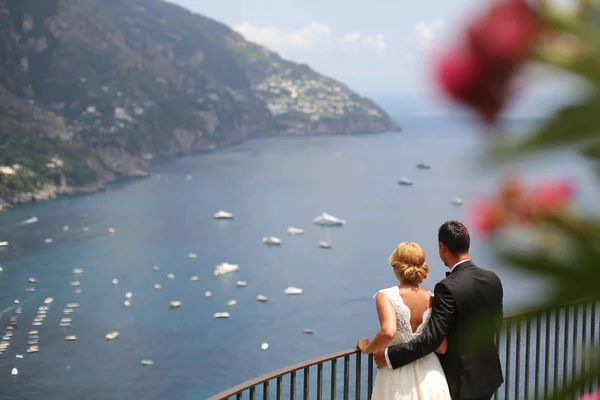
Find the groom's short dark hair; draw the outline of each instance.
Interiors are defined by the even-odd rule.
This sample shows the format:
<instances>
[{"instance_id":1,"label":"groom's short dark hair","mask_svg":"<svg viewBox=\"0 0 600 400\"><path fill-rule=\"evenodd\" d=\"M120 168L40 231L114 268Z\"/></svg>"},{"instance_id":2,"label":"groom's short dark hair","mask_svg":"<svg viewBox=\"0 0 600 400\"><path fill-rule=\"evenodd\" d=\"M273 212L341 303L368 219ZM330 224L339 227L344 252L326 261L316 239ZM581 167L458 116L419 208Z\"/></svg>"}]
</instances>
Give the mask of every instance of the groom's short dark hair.
<instances>
[{"instance_id":1,"label":"groom's short dark hair","mask_svg":"<svg viewBox=\"0 0 600 400\"><path fill-rule=\"evenodd\" d=\"M438 233L438 241L446 246L451 253L457 255L467 253L470 247L470 236L468 230L465 225L457 221L452 220L446 222L440 226Z\"/></svg>"}]
</instances>

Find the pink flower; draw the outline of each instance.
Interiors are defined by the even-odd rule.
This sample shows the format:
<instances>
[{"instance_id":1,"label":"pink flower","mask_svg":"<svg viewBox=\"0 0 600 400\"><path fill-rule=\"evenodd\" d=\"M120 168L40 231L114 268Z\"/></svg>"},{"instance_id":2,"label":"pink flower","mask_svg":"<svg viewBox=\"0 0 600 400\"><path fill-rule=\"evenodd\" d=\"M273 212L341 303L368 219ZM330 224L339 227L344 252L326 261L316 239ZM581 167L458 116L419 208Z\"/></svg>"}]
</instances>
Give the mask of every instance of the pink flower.
<instances>
[{"instance_id":1,"label":"pink flower","mask_svg":"<svg viewBox=\"0 0 600 400\"><path fill-rule=\"evenodd\" d=\"M584 395L579 398L579 400L600 400L600 391L596 391L595 393Z\"/></svg>"},{"instance_id":2,"label":"pink flower","mask_svg":"<svg viewBox=\"0 0 600 400\"><path fill-rule=\"evenodd\" d=\"M524 62L540 32L540 25L532 10L524 0L498 0L487 12L475 19L465 32L466 44L455 48L442 57L437 65L436 73L438 82L444 91L454 99L472 108L480 114L487 123L494 123L509 97L512 91L511 85L513 77Z\"/></svg>"},{"instance_id":3,"label":"pink flower","mask_svg":"<svg viewBox=\"0 0 600 400\"><path fill-rule=\"evenodd\" d=\"M489 236L497 230L501 226L503 219L503 211L499 204L492 200L486 199L477 201L471 210L471 219L473 225L478 232L484 236Z\"/></svg>"},{"instance_id":4,"label":"pink flower","mask_svg":"<svg viewBox=\"0 0 600 400\"><path fill-rule=\"evenodd\" d=\"M547 182L534 187L531 193L533 202L545 213L553 213L562 210L574 196L575 188L573 182L569 180L563 180L565 181L551 182Z\"/></svg>"}]
</instances>

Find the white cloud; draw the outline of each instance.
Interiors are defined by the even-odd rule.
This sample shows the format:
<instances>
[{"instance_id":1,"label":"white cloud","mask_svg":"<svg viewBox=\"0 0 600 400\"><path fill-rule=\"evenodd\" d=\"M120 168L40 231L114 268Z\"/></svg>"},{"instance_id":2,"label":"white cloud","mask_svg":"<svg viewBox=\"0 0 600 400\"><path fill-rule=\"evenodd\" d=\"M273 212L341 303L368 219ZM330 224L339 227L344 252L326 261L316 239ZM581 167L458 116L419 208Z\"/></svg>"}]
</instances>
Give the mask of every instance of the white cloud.
<instances>
[{"instance_id":1,"label":"white cloud","mask_svg":"<svg viewBox=\"0 0 600 400\"><path fill-rule=\"evenodd\" d=\"M346 52L352 52L371 53L380 55L384 54L387 47L386 39L382 34L364 35L356 32L348 33L339 37L335 36L331 27L325 23L314 22L295 31L286 31L274 26L259 27L245 22L231 27L236 31L241 34L248 40L265 46L284 55L290 51L323 52L328 52L335 49L339 49Z\"/></svg>"},{"instance_id":2,"label":"white cloud","mask_svg":"<svg viewBox=\"0 0 600 400\"><path fill-rule=\"evenodd\" d=\"M423 22L419 22L415 27L415 32L417 36L421 50L428 51L434 48L436 42L441 36L446 27L445 21L441 19L438 19L434 21L429 23Z\"/></svg>"}]
</instances>

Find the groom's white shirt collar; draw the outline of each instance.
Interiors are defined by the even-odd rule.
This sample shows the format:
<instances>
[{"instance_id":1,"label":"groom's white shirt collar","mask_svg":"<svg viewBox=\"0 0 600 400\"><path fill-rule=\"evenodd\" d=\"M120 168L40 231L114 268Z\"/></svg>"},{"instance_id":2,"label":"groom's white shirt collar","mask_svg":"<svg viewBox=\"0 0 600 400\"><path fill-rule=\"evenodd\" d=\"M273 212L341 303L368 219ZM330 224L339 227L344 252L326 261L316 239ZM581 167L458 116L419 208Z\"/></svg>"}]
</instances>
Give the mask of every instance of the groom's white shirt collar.
<instances>
[{"instance_id":1,"label":"groom's white shirt collar","mask_svg":"<svg viewBox=\"0 0 600 400\"><path fill-rule=\"evenodd\" d=\"M384 353L387 365L389 369L393 369L391 365L391 363L388 356L388 349L387 347L384 351ZM460 261L454 265L450 268L450 272L451 274L456 267L457 266L468 261L470 261L470 259L468 259Z\"/></svg>"},{"instance_id":2,"label":"groom's white shirt collar","mask_svg":"<svg viewBox=\"0 0 600 400\"><path fill-rule=\"evenodd\" d=\"M470 261L470 259L468 259L460 261L450 268L450 272L451 274L456 267L457 266L468 261Z\"/></svg>"}]
</instances>

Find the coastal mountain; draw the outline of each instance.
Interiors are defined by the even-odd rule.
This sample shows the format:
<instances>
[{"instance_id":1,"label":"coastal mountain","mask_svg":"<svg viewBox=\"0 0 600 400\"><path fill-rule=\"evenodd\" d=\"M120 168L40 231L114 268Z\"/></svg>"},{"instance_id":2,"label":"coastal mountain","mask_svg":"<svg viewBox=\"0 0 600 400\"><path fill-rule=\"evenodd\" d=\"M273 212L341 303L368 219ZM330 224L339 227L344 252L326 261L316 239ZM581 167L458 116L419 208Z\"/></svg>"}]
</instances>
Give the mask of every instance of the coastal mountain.
<instances>
[{"instance_id":1,"label":"coastal mountain","mask_svg":"<svg viewBox=\"0 0 600 400\"><path fill-rule=\"evenodd\" d=\"M287 61L268 49L248 41L225 25L160 0L0 0L0 200L16 203L67 193L94 191L120 176L147 176L149 158L218 148L252 137L299 134L375 133L399 129L382 108L341 83L317 73L308 66Z\"/></svg>"}]
</instances>

